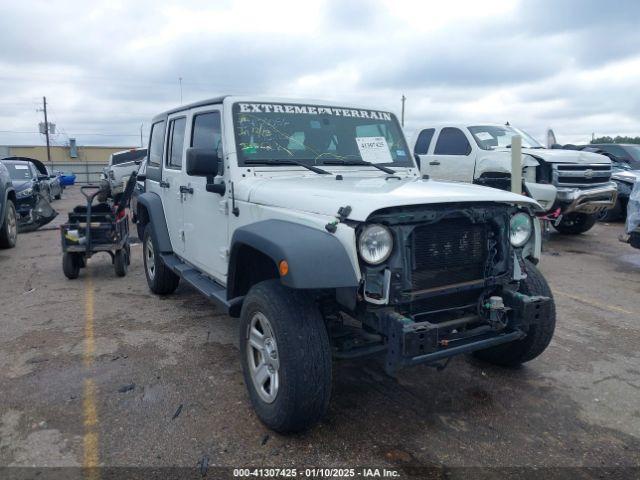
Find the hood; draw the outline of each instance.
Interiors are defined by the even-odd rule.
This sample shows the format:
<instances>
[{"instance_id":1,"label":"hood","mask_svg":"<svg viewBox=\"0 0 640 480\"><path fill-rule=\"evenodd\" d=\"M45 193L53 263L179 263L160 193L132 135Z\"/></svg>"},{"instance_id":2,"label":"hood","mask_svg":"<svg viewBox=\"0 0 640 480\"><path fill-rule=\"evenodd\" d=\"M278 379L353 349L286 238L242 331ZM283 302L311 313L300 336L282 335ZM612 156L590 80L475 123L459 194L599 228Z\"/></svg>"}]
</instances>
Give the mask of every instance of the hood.
<instances>
[{"instance_id":1,"label":"hood","mask_svg":"<svg viewBox=\"0 0 640 480\"><path fill-rule=\"evenodd\" d=\"M567 163L590 164L610 164L611 162L609 158L603 155L592 152L574 150L552 149L533 149L523 148L522 152L535 158L540 159L548 163Z\"/></svg>"},{"instance_id":2,"label":"hood","mask_svg":"<svg viewBox=\"0 0 640 480\"><path fill-rule=\"evenodd\" d=\"M371 213L384 208L428 204L439 204L459 202L496 202L526 204L540 210L539 205L530 198L512 193L487 187L455 182L440 182L413 177L404 178L379 176L373 177L343 175L343 180L336 180L335 176L316 175L312 177L305 176L266 178L256 179L248 191L248 201L253 203L315 213L335 217L339 208L348 205L353 209L348 219L359 221L365 221Z\"/></svg>"},{"instance_id":3,"label":"hood","mask_svg":"<svg viewBox=\"0 0 640 480\"><path fill-rule=\"evenodd\" d=\"M34 187L33 186L33 182L30 178L26 180L12 180L12 185L13 185L16 192L17 193L28 188Z\"/></svg>"},{"instance_id":4,"label":"hood","mask_svg":"<svg viewBox=\"0 0 640 480\"><path fill-rule=\"evenodd\" d=\"M634 183L640 180L640 170L623 170L621 169L616 171L612 175L612 179L613 179L630 183Z\"/></svg>"}]
</instances>

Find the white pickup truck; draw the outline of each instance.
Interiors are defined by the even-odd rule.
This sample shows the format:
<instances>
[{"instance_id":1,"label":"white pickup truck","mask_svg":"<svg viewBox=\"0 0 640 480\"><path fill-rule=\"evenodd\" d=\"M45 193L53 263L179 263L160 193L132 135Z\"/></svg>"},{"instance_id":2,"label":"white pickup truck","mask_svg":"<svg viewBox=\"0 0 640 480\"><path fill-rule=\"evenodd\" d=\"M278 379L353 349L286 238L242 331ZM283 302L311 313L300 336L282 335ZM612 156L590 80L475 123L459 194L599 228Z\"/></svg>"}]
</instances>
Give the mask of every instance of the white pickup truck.
<instances>
[{"instance_id":1,"label":"white pickup truck","mask_svg":"<svg viewBox=\"0 0 640 480\"><path fill-rule=\"evenodd\" d=\"M133 171L138 171L140 165L147 155L147 148L138 148L117 152L110 155L108 164L103 170L101 177L102 181L108 183L110 192L113 197L124 192L124 185Z\"/></svg>"},{"instance_id":2,"label":"white pickup truck","mask_svg":"<svg viewBox=\"0 0 640 480\"><path fill-rule=\"evenodd\" d=\"M615 205L617 193L615 183L611 182L612 166L609 158L592 152L546 148L525 132L509 125L487 124L465 125L448 124L437 126L426 126L417 130L412 141L414 156L420 164L421 172L437 180L447 180L474 183L509 190L511 182L511 140L514 135L520 135L522 139L523 175L523 190L525 194L537 200L553 220L552 225L560 232L566 234L579 234L587 231L595 224L598 214Z\"/></svg>"}]
</instances>

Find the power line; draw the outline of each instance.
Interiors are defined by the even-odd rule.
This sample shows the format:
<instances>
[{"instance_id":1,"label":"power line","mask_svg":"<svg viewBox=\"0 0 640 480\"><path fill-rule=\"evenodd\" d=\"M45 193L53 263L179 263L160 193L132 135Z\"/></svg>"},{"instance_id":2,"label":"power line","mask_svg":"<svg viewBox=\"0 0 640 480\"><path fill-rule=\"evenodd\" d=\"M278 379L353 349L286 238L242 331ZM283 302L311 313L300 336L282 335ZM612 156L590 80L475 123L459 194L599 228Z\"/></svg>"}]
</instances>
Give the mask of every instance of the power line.
<instances>
[{"instance_id":1,"label":"power line","mask_svg":"<svg viewBox=\"0 0 640 480\"><path fill-rule=\"evenodd\" d=\"M84 136L96 136L119 137L123 136L130 137L139 137L139 134L123 134L115 133L111 134L103 133L81 132L74 132L73 136L77 135ZM4 130L0 130L0 133L23 134L39 134L42 132L30 131L22 131ZM66 132L64 133L56 133L51 135L59 135L63 134L69 136Z\"/></svg>"}]
</instances>

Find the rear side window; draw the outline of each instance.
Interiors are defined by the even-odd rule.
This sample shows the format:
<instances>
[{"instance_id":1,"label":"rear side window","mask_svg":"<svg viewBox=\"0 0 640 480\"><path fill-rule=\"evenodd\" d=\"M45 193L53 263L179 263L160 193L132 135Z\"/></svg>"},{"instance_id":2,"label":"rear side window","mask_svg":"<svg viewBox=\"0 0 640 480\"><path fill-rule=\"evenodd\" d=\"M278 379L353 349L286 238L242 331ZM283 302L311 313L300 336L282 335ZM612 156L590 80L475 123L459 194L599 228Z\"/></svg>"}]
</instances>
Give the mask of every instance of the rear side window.
<instances>
[{"instance_id":1,"label":"rear side window","mask_svg":"<svg viewBox=\"0 0 640 480\"><path fill-rule=\"evenodd\" d=\"M428 153L429 147L435 131L435 129L431 128L429 129L425 129L421 131L416 142L414 153L421 155L425 155Z\"/></svg>"},{"instance_id":2,"label":"rear side window","mask_svg":"<svg viewBox=\"0 0 640 480\"><path fill-rule=\"evenodd\" d=\"M186 122L186 118L184 117L170 121L170 133L169 148L167 157L168 159L167 163L169 167L180 169L182 165L182 157Z\"/></svg>"},{"instance_id":3,"label":"rear side window","mask_svg":"<svg viewBox=\"0 0 640 480\"><path fill-rule=\"evenodd\" d=\"M471 146L463 132L459 128L447 127L442 129L439 136L436 144L434 153L442 155L467 155L471 153Z\"/></svg>"},{"instance_id":4,"label":"rear side window","mask_svg":"<svg viewBox=\"0 0 640 480\"><path fill-rule=\"evenodd\" d=\"M215 112L211 112L199 114L194 116L192 132L191 146L197 148L218 149L221 142L220 112Z\"/></svg>"},{"instance_id":5,"label":"rear side window","mask_svg":"<svg viewBox=\"0 0 640 480\"><path fill-rule=\"evenodd\" d=\"M152 127L150 142L148 161L150 164L160 166L162 159L162 155L164 147L165 127L165 122L161 121L154 124Z\"/></svg>"}]
</instances>

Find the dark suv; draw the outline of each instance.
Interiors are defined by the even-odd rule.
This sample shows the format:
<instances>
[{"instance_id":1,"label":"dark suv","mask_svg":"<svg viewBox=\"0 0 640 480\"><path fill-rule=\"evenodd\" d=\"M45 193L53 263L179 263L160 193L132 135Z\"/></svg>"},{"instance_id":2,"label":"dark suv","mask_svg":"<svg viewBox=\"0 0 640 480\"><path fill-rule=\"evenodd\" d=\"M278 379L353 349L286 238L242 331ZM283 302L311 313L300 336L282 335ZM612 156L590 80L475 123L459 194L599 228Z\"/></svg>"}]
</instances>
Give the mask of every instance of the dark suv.
<instances>
[{"instance_id":1,"label":"dark suv","mask_svg":"<svg viewBox=\"0 0 640 480\"><path fill-rule=\"evenodd\" d=\"M0 162L0 248L11 248L15 246L17 239L17 224L16 201L16 195L8 169Z\"/></svg>"}]
</instances>

